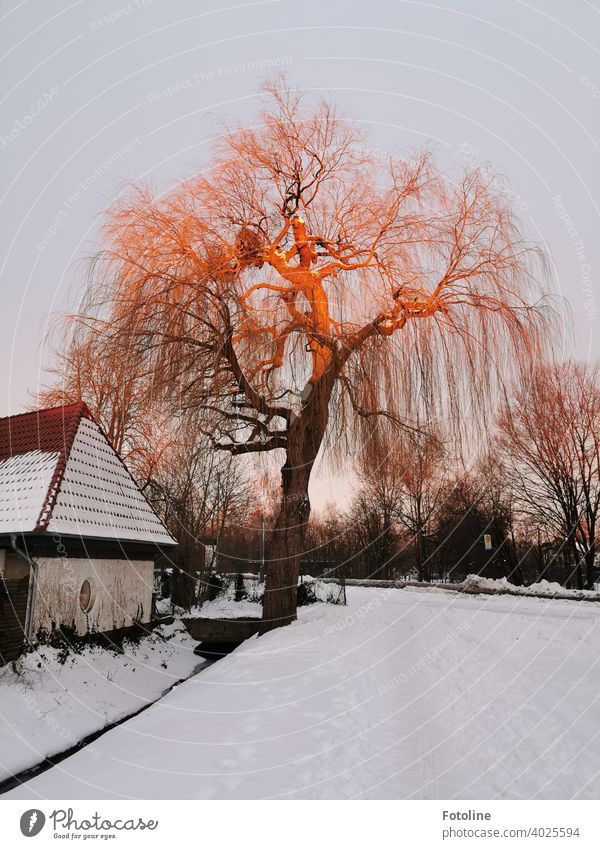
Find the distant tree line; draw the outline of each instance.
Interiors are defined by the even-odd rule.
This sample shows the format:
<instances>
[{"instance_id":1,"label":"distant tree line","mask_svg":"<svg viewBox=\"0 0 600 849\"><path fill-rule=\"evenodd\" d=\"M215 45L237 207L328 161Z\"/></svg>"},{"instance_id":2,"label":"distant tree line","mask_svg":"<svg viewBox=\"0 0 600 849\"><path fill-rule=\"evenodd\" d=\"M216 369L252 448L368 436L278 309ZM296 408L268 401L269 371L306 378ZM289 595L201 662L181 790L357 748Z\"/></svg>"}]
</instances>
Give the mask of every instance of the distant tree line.
<instances>
[{"instance_id":1,"label":"distant tree line","mask_svg":"<svg viewBox=\"0 0 600 849\"><path fill-rule=\"evenodd\" d=\"M396 432L373 429L372 438L348 476L347 486L356 490L347 507L331 505L312 515L301 557L301 572L381 579L405 577L421 581L460 581L470 572L523 585L544 579L570 587L593 587L596 578L598 517L600 509L600 370L596 364L567 363L539 366L504 399L497 416L489 422L487 440L472 457L457 448L452 429L422 421ZM278 476L258 471L247 460L213 451L191 413L172 418L151 402L142 377L118 378L118 366L100 358L93 361L74 347L61 365L61 378L39 398L47 406L83 396L112 441L122 453L142 487L179 545L163 562L168 575L168 591L176 604L188 608L206 599L211 572L259 572L262 551L268 556L270 533L276 519L279 495ZM486 534L491 540L491 550L485 549Z\"/></svg>"},{"instance_id":2,"label":"distant tree line","mask_svg":"<svg viewBox=\"0 0 600 849\"><path fill-rule=\"evenodd\" d=\"M529 584L543 579L576 588L594 587L598 559L597 532L600 503L600 371L597 365L571 362L539 366L505 398L496 421L490 423L489 438L472 463L452 450L452 440L438 427L426 425L400 435L396 441L377 444L358 469L358 489L349 509L343 512L333 507L311 521L307 558L336 564L347 576L381 578L408 576L421 581L460 581L470 572L493 578L505 577L515 584ZM486 534L491 542L491 549L485 549Z\"/></svg>"}]
</instances>

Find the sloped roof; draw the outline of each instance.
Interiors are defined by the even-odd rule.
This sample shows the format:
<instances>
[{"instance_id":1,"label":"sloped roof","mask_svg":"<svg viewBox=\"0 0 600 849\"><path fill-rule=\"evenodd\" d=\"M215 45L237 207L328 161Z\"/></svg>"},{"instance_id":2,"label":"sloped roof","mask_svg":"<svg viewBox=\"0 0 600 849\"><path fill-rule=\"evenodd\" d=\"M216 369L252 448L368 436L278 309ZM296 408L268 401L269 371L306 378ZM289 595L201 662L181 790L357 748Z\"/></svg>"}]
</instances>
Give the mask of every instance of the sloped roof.
<instances>
[{"instance_id":1,"label":"sloped roof","mask_svg":"<svg viewBox=\"0 0 600 849\"><path fill-rule=\"evenodd\" d=\"M74 404L0 419L0 533L29 532L43 532L93 538L172 544L173 540L82 401Z\"/></svg>"}]
</instances>

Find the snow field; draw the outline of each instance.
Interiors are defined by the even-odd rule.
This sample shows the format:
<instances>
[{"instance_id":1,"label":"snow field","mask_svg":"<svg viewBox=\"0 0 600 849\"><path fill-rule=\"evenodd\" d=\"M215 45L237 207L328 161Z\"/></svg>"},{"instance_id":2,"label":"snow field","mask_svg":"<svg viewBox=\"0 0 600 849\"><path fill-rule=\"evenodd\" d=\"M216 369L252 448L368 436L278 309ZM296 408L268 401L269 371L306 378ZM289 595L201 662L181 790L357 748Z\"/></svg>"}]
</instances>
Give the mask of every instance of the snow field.
<instances>
[{"instance_id":1,"label":"snow field","mask_svg":"<svg viewBox=\"0 0 600 849\"><path fill-rule=\"evenodd\" d=\"M351 587L348 608L320 604L300 609L298 623L246 642L235 652L181 685L143 713L112 730L90 746L6 796L17 798L414 798L443 799L530 798L597 798L600 790L600 733L597 729L600 671L597 647L600 634L600 611L596 605L550 599Z\"/></svg>"}]
</instances>

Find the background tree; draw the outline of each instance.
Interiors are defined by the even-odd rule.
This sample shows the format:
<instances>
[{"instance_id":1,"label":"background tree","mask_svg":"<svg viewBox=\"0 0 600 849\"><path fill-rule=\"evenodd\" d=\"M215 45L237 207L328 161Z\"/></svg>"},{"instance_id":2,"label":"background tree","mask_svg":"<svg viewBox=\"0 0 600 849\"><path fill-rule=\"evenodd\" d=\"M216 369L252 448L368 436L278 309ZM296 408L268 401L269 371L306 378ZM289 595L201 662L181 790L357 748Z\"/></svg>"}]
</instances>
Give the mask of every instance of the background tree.
<instances>
[{"instance_id":1,"label":"background tree","mask_svg":"<svg viewBox=\"0 0 600 849\"><path fill-rule=\"evenodd\" d=\"M455 415L458 409L479 410L502 378L539 349L539 292L530 269L531 254L522 239L509 202L495 175L474 170L455 180L442 174L427 153L382 163L368 156L356 122L345 122L326 101L310 109L299 94L271 85L268 104L255 128L234 127L218 141L210 168L157 197L147 188L133 188L125 201L111 212L93 294L95 328L124 370L150 374L174 410L193 409L215 417L203 430L216 449L235 455L276 450L282 453L280 508L271 539L262 631L294 619L298 566L310 512L307 484L321 447L342 450L368 434L376 417L406 425L417 413Z\"/></svg>"},{"instance_id":2,"label":"background tree","mask_svg":"<svg viewBox=\"0 0 600 849\"><path fill-rule=\"evenodd\" d=\"M451 581L461 580L469 574L477 574L492 578L506 577L519 584L520 578L516 569L511 526L512 516L508 505L504 500L501 492L490 490L487 478L476 470L466 473L461 473L449 484L441 504L436 529L436 543L437 559L440 566L440 577L450 577ZM492 550L485 550L484 534L489 534L492 541Z\"/></svg>"},{"instance_id":3,"label":"background tree","mask_svg":"<svg viewBox=\"0 0 600 849\"><path fill-rule=\"evenodd\" d=\"M234 464L231 458L212 451L206 438L199 436L196 422L189 416L178 422L176 431L167 449L162 453L146 489L147 495L161 516L178 545L174 555L175 576L172 599L174 603L187 609L204 599L209 573L215 566L209 553L214 548L218 551L225 528L239 521L248 496L248 486L242 469Z\"/></svg>"},{"instance_id":4,"label":"background tree","mask_svg":"<svg viewBox=\"0 0 600 849\"><path fill-rule=\"evenodd\" d=\"M415 567L419 581L431 581L433 577L435 554L432 544L437 514L447 487L451 462L448 449L449 440L444 441L438 427L418 424L415 429L407 430L399 434L393 442L374 440L377 445L376 457L368 455L363 465L363 477L372 481L372 485L383 493L384 488L389 494L392 521L401 522L410 535L415 553Z\"/></svg>"},{"instance_id":5,"label":"background tree","mask_svg":"<svg viewBox=\"0 0 600 849\"><path fill-rule=\"evenodd\" d=\"M570 557L579 587L583 587L584 581L582 562L585 563L585 585L592 589L595 578L596 541L600 504L600 371L597 365L584 365L570 361L565 363L537 366L528 379L517 385L512 398L507 402L500 418L501 441L505 451L512 460L523 509L538 522L552 521L557 534L563 536L565 549Z\"/></svg>"},{"instance_id":6,"label":"background tree","mask_svg":"<svg viewBox=\"0 0 600 849\"><path fill-rule=\"evenodd\" d=\"M399 537L395 515L398 497L397 483L390 478L378 480L370 478L364 485L353 501L349 515L349 523L351 530L351 537L358 555L363 562L364 577L389 579L393 576L396 556L399 548Z\"/></svg>"},{"instance_id":7,"label":"background tree","mask_svg":"<svg viewBox=\"0 0 600 849\"><path fill-rule=\"evenodd\" d=\"M307 570L314 576L326 572L330 575L352 577L353 573L351 560L355 552L353 530L347 516L335 505L329 504L317 514L313 513L308 527L304 553Z\"/></svg>"},{"instance_id":8,"label":"background tree","mask_svg":"<svg viewBox=\"0 0 600 849\"><path fill-rule=\"evenodd\" d=\"M57 406L83 400L115 449L126 461L139 485L144 489L154 475L162 453L171 443L172 436L177 430L172 426L173 416L153 393L152 377L146 373L134 370L135 362L125 358L126 369L120 351L103 344L102 337L83 322L69 337L70 324L60 323L58 330L69 339L62 349L55 353L55 366L47 371L51 382L37 394L36 404L46 407Z\"/></svg>"}]
</instances>

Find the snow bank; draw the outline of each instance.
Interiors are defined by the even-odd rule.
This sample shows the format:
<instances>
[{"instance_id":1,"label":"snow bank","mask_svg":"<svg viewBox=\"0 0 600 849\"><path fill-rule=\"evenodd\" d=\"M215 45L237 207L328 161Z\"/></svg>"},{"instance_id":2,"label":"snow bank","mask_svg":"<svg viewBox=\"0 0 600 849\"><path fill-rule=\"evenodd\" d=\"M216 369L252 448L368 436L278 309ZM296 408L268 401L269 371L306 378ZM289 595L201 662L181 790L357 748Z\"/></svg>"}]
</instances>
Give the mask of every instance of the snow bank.
<instances>
[{"instance_id":1,"label":"snow bank","mask_svg":"<svg viewBox=\"0 0 600 849\"><path fill-rule=\"evenodd\" d=\"M63 665L58 660L59 650L48 647L22 657L16 664L17 673L11 664L0 668L0 781L36 765L45 758L70 748L87 736L125 717L158 698L176 682L188 677L202 661L192 653L196 644L178 622L168 626L162 626L137 644L124 642L122 655L96 646L85 648L81 654L71 654Z\"/></svg>"},{"instance_id":2,"label":"snow bank","mask_svg":"<svg viewBox=\"0 0 600 849\"><path fill-rule=\"evenodd\" d=\"M159 617L168 617L173 616L180 617L184 612L183 608L173 605L170 598L158 598L156 601L156 611Z\"/></svg>"},{"instance_id":3,"label":"snow bank","mask_svg":"<svg viewBox=\"0 0 600 849\"><path fill-rule=\"evenodd\" d=\"M600 685L600 615L596 605L502 595L475 595L350 587L347 607L318 604L299 609L299 622L248 641L224 659L182 684L146 711L109 732L91 746L10 793L4 798L141 798L150 799L367 798L384 799L599 798L600 735L595 733Z\"/></svg>"},{"instance_id":4,"label":"snow bank","mask_svg":"<svg viewBox=\"0 0 600 849\"><path fill-rule=\"evenodd\" d=\"M190 612L182 615L182 619L199 617L217 619L230 619L246 617L255 617L260 619L262 615L262 605L258 603L247 600L236 602L231 598L225 596L221 596L216 599L206 603L199 607L192 608Z\"/></svg>"},{"instance_id":5,"label":"snow bank","mask_svg":"<svg viewBox=\"0 0 600 849\"><path fill-rule=\"evenodd\" d=\"M498 594L507 593L512 595L550 597L564 599L581 599L600 600L600 592L589 590L567 589L557 582L550 582L542 580L529 586L521 586L510 583L507 578L493 579L485 578L478 575L471 574L460 584L454 585L455 588L468 592L474 592L485 591Z\"/></svg>"}]
</instances>

